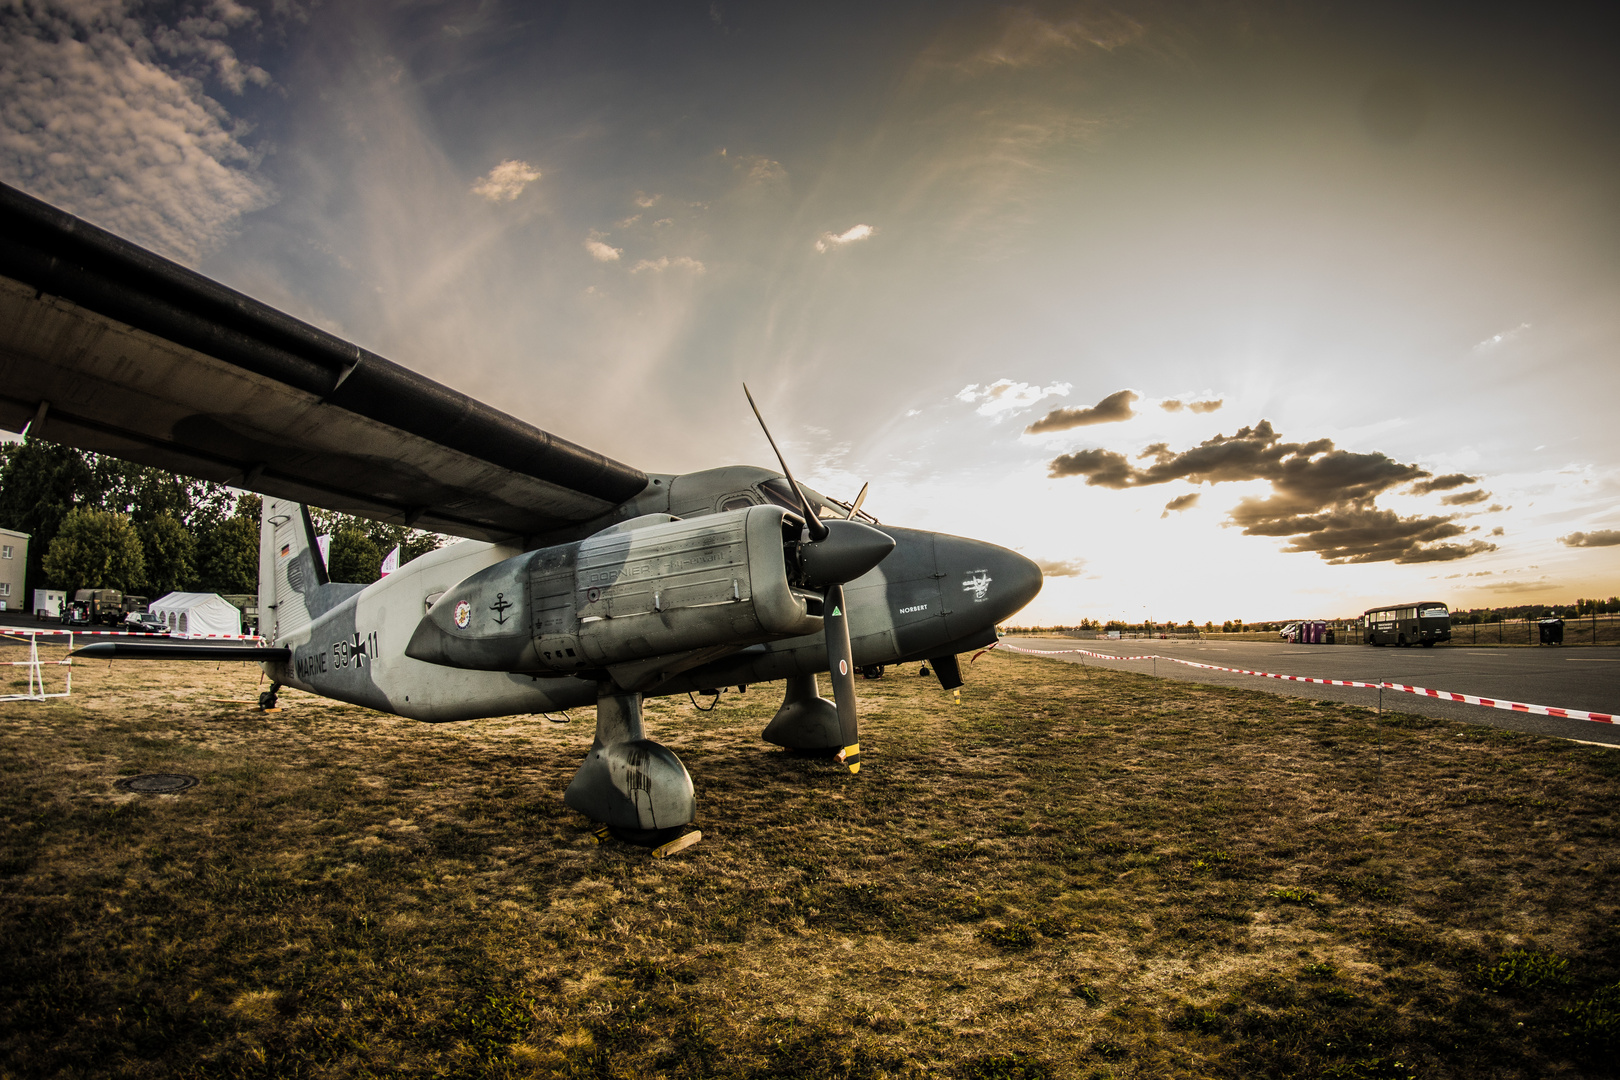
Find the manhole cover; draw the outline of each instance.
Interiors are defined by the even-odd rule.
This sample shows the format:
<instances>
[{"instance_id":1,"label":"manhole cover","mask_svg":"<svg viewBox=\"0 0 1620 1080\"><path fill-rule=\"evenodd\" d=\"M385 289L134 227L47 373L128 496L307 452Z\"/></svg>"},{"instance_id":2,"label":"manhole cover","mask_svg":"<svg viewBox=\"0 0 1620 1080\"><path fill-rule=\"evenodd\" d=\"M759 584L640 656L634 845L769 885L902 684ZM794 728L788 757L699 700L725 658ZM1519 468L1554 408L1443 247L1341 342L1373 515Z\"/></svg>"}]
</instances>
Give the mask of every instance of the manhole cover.
<instances>
[{"instance_id":1,"label":"manhole cover","mask_svg":"<svg viewBox=\"0 0 1620 1080\"><path fill-rule=\"evenodd\" d=\"M122 778L115 782L115 788L122 791L145 794L171 794L186 790L199 783L198 778L176 774L143 774L137 776Z\"/></svg>"}]
</instances>

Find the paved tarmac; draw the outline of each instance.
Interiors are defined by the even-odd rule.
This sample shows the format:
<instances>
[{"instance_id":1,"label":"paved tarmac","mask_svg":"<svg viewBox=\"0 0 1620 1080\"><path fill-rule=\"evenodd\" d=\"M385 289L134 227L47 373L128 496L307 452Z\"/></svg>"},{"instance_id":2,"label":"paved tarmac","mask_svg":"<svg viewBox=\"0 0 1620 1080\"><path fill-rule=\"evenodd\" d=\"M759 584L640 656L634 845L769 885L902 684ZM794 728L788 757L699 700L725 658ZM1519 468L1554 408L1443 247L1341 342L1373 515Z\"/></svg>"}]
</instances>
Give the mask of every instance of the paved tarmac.
<instances>
[{"instance_id":1,"label":"paved tarmac","mask_svg":"<svg viewBox=\"0 0 1620 1080\"><path fill-rule=\"evenodd\" d=\"M1045 652L1081 648L1114 656L1158 655L1226 667L1319 678L1394 683L1560 708L1620 714L1620 648L1604 646L1579 648L1549 647L1515 649L1451 646L1428 649L1347 645L1291 645L1286 643L1173 640L1096 640L1024 636L1004 638L1003 645ZM1384 711L1405 712L1620 747L1620 726L1513 712L1383 690ZM1053 656L1068 662L1155 674L1160 677L1259 690L1284 695L1377 707L1379 690L1298 683L1192 668L1164 660L1115 661L1070 654Z\"/></svg>"}]
</instances>

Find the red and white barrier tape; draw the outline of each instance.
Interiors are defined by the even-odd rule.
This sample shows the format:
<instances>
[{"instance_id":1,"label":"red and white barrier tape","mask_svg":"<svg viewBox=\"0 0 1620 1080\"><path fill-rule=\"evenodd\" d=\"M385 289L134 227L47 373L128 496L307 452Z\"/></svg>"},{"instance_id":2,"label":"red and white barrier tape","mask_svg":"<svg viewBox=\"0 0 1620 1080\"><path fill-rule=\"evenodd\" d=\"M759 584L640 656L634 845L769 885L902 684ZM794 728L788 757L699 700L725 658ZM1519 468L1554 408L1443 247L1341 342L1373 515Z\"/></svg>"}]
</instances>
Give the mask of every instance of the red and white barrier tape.
<instances>
[{"instance_id":1,"label":"red and white barrier tape","mask_svg":"<svg viewBox=\"0 0 1620 1080\"><path fill-rule=\"evenodd\" d=\"M138 636L152 638L167 637L174 640L197 640L202 639L259 641L266 640L257 635L197 634L159 634L143 631L104 631L40 629L0 627L0 635L31 636Z\"/></svg>"},{"instance_id":2,"label":"red and white barrier tape","mask_svg":"<svg viewBox=\"0 0 1620 1080\"><path fill-rule=\"evenodd\" d=\"M1006 644L1008 650L1028 655L1079 654L1107 660L1153 660L1160 659L1190 667L1282 680L1326 685L1384 689L1510 711L1610 724L1620 724L1620 718L1613 714L1561 708L1507 701L1387 682L1322 679L1216 666L1189 661L1174 657L1152 654L1122 656L1081 649L1049 650L1034 650Z\"/></svg>"}]
</instances>

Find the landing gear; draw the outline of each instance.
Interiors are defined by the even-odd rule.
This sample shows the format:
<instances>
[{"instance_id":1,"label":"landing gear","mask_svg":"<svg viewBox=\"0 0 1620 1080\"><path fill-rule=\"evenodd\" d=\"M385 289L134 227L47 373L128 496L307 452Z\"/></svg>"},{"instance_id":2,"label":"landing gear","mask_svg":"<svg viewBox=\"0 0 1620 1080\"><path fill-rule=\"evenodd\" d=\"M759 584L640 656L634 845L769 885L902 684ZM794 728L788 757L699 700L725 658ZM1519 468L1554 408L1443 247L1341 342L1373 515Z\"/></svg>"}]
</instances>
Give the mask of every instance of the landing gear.
<instances>
[{"instance_id":1,"label":"landing gear","mask_svg":"<svg viewBox=\"0 0 1620 1080\"><path fill-rule=\"evenodd\" d=\"M592 748L565 793L565 804L607 827L615 837L623 841L662 849L681 837L695 817L695 796L691 777L677 756L668 748L645 737L642 720L642 694L621 692L607 682L598 686L597 726Z\"/></svg>"},{"instance_id":2,"label":"landing gear","mask_svg":"<svg viewBox=\"0 0 1620 1080\"><path fill-rule=\"evenodd\" d=\"M270 689L259 693L258 703L261 711L270 711L277 708L277 692L280 688L278 684L272 683Z\"/></svg>"},{"instance_id":3,"label":"landing gear","mask_svg":"<svg viewBox=\"0 0 1620 1080\"><path fill-rule=\"evenodd\" d=\"M881 679L883 677L885 666L881 664L873 664L861 668L861 672L864 678L871 680Z\"/></svg>"},{"instance_id":4,"label":"landing gear","mask_svg":"<svg viewBox=\"0 0 1620 1080\"><path fill-rule=\"evenodd\" d=\"M834 753L843 747L836 705L832 701L820 697L815 674L788 677L786 681L786 694L782 704L761 737L766 741L793 750Z\"/></svg>"}]
</instances>

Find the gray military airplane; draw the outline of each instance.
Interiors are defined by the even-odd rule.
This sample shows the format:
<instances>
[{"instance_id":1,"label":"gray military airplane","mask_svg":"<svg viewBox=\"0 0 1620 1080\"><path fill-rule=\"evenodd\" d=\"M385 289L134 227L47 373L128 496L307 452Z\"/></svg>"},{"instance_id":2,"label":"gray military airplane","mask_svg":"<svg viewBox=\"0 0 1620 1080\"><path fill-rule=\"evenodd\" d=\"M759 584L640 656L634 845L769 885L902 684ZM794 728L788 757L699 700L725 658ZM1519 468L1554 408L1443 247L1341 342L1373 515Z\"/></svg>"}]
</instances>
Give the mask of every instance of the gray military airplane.
<instances>
[{"instance_id":1,"label":"gray military airplane","mask_svg":"<svg viewBox=\"0 0 1620 1080\"><path fill-rule=\"evenodd\" d=\"M762 737L785 748L829 753L857 773L860 763L854 672L869 666L926 661L948 690L962 684L956 654L993 644L996 624L1028 604L1043 584L1037 565L1011 550L955 536L883 525L860 509L797 484L778 450L781 472L741 465L677 475L645 473L549 434L253 300L7 186L0 185L0 427L263 494L259 599L265 647L96 643L78 655L255 660L272 681L260 704L271 707L284 686L429 722L596 707L596 736L564 802L633 843L666 844L682 836L696 815L693 782L678 757L644 732L643 698L784 680L787 693ZM329 582L306 504L465 538L414 560L370 586ZM819 695L818 673L830 672L834 700Z\"/></svg>"}]
</instances>

